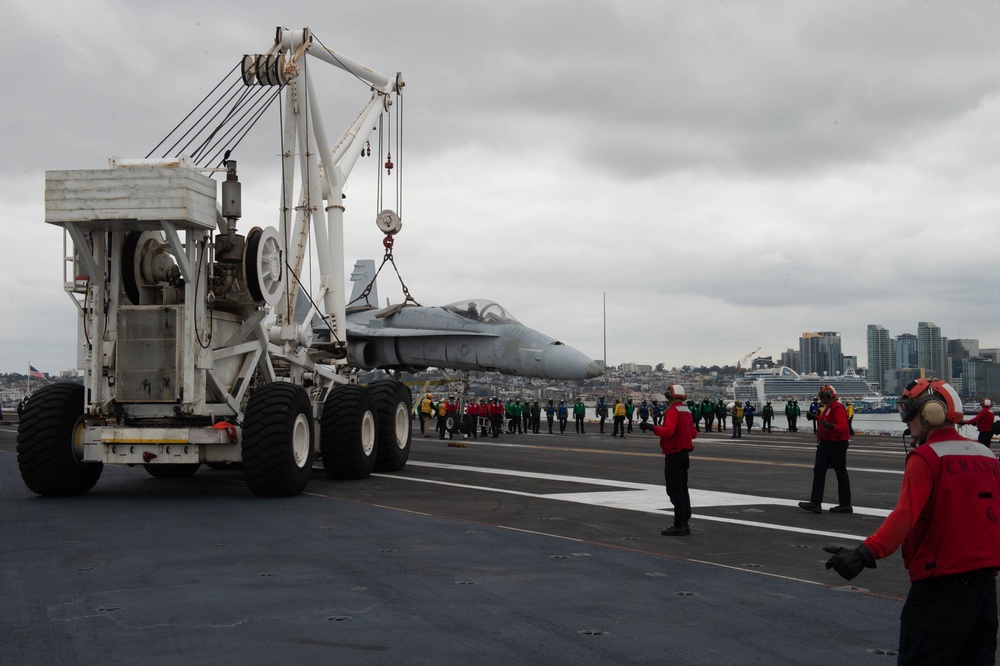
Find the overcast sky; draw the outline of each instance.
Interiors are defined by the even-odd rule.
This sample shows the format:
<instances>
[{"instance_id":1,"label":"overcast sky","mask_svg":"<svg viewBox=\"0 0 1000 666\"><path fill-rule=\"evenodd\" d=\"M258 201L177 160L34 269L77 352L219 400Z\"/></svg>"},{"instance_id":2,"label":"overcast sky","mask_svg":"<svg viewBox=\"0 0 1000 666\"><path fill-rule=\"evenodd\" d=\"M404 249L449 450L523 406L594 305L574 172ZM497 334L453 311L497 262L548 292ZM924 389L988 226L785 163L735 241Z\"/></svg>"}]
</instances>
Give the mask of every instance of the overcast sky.
<instances>
[{"instance_id":1,"label":"overcast sky","mask_svg":"<svg viewBox=\"0 0 1000 666\"><path fill-rule=\"evenodd\" d=\"M75 366L76 309L62 290L62 230L44 223L44 170L105 168L108 156L143 157L245 54L268 49L276 26L309 27L324 44L384 73L404 75L403 229L395 243L396 262L414 298L428 306L474 297L496 299L523 322L598 359L604 358L603 297L605 293L607 363L734 364L750 352L778 356L806 331L840 331L845 352L867 365L866 325L878 322L897 335L933 320L948 338L978 338L982 347L1000 347L996 241L1000 207L1000 2L693 2L689 1L439 2L388 0L376 3L170 2L7 0L0 9L0 55L6 64L0 139L0 223L6 231L0 250L6 322L0 329L0 372L26 372L28 362L50 374ZM241 231L277 223L276 111L256 128L266 139L237 153L245 197ZM346 246L348 271L355 258L382 258L381 234L374 225L374 158L360 162L348 185ZM333 141L367 101L367 88L325 64L323 90L336 99L324 124ZM381 299L402 300L398 284L380 279Z\"/></svg>"}]
</instances>

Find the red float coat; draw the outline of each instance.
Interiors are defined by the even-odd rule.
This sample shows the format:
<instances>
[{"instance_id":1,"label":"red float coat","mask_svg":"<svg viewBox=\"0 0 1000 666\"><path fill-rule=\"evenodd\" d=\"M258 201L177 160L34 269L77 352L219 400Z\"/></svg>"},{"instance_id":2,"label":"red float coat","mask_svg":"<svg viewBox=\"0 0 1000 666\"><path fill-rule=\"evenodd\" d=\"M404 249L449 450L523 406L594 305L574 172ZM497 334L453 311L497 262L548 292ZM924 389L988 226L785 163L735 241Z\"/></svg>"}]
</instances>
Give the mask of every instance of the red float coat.
<instances>
[{"instance_id":1,"label":"red float coat","mask_svg":"<svg viewBox=\"0 0 1000 666\"><path fill-rule=\"evenodd\" d=\"M693 440L698 436L695 428L692 415L686 405L679 401L670 404L665 413L661 426L652 426L652 432L660 438L660 446L664 455L668 455L682 451L688 451L693 450Z\"/></svg>"},{"instance_id":2,"label":"red float coat","mask_svg":"<svg viewBox=\"0 0 1000 666\"><path fill-rule=\"evenodd\" d=\"M1000 463L986 446L960 436L952 426L933 430L925 443L908 454L899 499L896 507L874 534L865 540L865 544L878 560L887 557L902 545L904 562L912 581L986 568L1000 568Z\"/></svg>"},{"instance_id":3,"label":"red float coat","mask_svg":"<svg viewBox=\"0 0 1000 666\"><path fill-rule=\"evenodd\" d=\"M466 408L466 413L475 417L483 416L483 411L482 407L479 403L475 402L470 402Z\"/></svg>"},{"instance_id":4,"label":"red float coat","mask_svg":"<svg viewBox=\"0 0 1000 666\"><path fill-rule=\"evenodd\" d=\"M487 412L489 416L504 416L505 412L505 408L504 405L498 402L493 402L495 403L490 403L487 407Z\"/></svg>"},{"instance_id":5,"label":"red float coat","mask_svg":"<svg viewBox=\"0 0 1000 666\"><path fill-rule=\"evenodd\" d=\"M990 408L983 407L973 418L966 422L966 424L975 425L979 432L986 432L991 431L994 420L994 415Z\"/></svg>"},{"instance_id":6,"label":"red float coat","mask_svg":"<svg viewBox=\"0 0 1000 666\"><path fill-rule=\"evenodd\" d=\"M817 437L818 441L827 441L838 442L848 440L850 431L845 406L835 399L819 412L818 420ZM825 427L824 422L830 423L833 427Z\"/></svg>"}]
</instances>

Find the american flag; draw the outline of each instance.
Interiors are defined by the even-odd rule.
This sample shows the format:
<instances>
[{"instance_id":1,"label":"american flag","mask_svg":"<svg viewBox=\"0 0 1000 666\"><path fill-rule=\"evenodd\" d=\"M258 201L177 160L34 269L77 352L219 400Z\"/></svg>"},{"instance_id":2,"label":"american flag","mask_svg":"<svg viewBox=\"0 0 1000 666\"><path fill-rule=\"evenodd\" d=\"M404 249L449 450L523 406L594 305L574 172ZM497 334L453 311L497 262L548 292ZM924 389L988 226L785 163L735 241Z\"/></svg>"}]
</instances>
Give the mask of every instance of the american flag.
<instances>
[{"instance_id":1,"label":"american flag","mask_svg":"<svg viewBox=\"0 0 1000 666\"><path fill-rule=\"evenodd\" d=\"M33 366L29 364L29 376L32 378L42 379L46 379L46 377L43 373L39 371Z\"/></svg>"}]
</instances>

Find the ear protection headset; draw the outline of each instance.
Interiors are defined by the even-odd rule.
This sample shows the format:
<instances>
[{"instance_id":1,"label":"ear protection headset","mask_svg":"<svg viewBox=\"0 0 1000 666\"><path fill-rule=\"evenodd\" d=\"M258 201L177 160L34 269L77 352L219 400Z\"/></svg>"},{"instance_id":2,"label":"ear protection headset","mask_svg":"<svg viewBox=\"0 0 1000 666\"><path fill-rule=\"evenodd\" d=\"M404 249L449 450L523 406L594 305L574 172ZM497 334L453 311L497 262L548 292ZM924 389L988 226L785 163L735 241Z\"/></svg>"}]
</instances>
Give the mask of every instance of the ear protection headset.
<instances>
[{"instance_id":1,"label":"ear protection headset","mask_svg":"<svg viewBox=\"0 0 1000 666\"><path fill-rule=\"evenodd\" d=\"M910 383L904 391L899 401L898 405L902 421L907 422L919 415L924 422L932 428L940 427L947 422L956 423L961 423L964 417L962 410L962 403L957 393L951 385L941 380L929 380L921 378Z\"/></svg>"},{"instance_id":2,"label":"ear protection headset","mask_svg":"<svg viewBox=\"0 0 1000 666\"><path fill-rule=\"evenodd\" d=\"M938 427L944 424L946 420L946 411L944 403L936 399L930 399L924 403L920 410L921 419L922 417L930 427Z\"/></svg>"}]
</instances>

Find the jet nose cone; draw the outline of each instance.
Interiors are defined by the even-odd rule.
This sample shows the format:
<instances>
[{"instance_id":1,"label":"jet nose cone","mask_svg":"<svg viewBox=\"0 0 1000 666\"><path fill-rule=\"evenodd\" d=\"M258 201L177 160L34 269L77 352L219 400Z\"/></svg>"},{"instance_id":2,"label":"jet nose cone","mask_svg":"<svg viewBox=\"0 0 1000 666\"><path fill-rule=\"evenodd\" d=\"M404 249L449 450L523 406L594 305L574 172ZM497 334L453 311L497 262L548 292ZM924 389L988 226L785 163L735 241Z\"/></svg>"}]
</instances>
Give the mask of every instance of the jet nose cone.
<instances>
[{"instance_id":1,"label":"jet nose cone","mask_svg":"<svg viewBox=\"0 0 1000 666\"><path fill-rule=\"evenodd\" d=\"M578 350L560 343L552 343L545 351L543 357L543 366L546 376L555 379L565 379L569 380L590 378L599 376L603 374L597 363Z\"/></svg>"}]
</instances>

